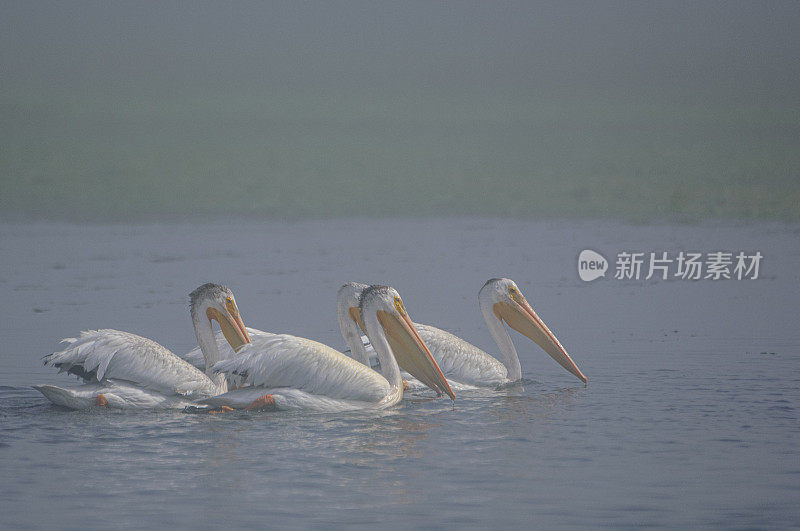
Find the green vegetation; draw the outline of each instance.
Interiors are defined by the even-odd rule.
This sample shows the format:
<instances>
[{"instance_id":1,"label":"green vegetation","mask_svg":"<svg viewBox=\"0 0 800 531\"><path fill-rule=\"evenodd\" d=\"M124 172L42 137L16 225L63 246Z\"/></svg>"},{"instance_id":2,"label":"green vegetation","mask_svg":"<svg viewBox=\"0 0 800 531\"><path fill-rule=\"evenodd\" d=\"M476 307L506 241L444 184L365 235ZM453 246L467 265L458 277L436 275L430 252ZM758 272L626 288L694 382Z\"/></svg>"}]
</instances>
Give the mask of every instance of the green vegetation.
<instances>
[{"instance_id":1,"label":"green vegetation","mask_svg":"<svg viewBox=\"0 0 800 531\"><path fill-rule=\"evenodd\" d=\"M65 95L65 91L9 91L0 96L1 133L2 219L143 220L190 216L237 217L417 216L467 215L613 218L641 222L660 220L694 221L707 218L800 219L800 104L729 101L687 102L677 98L519 94L435 94L416 90L394 94L283 92L196 94Z\"/></svg>"}]
</instances>

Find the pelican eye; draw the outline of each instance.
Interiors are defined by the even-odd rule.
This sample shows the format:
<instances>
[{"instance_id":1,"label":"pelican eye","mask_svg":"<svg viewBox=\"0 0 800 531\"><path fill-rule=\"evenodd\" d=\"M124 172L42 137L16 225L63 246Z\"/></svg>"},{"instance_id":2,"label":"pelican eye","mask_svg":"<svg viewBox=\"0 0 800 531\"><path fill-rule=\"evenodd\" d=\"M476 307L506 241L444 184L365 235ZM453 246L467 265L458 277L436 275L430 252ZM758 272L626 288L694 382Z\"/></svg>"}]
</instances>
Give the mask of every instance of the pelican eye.
<instances>
[{"instance_id":1,"label":"pelican eye","mask_svg":"<svg viewBox=\"0 0 800 531\"><path fill-rule=\"evenodd\" d=\"M405 315L405 310L402 301L399 297L395 297L394 299L394 303L395 307L397 310L401 315Z\"/></svg>"},{"instance_id":2,"label":"pelican eye","mask_svg":"<svg viewBox=\"0 0 800 531\"><path fill-rule=\"evenodd\" d=\"M238 314L237 309L235 303L231 297L227 297L225 302L227 311L235 317Z\"/></svg>"}]
</instances>

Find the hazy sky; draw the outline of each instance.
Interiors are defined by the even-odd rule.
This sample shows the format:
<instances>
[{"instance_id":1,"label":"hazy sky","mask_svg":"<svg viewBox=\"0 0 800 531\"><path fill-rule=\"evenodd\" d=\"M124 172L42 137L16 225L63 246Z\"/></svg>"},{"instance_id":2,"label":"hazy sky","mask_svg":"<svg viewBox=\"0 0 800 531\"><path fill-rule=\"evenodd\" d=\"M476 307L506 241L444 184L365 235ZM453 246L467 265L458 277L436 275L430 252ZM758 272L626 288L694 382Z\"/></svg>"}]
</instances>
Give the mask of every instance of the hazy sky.
<instances>
[{"instance_id":1,"label":"hazy sky","mask_svg":"<svg viewBox=\"0 0 800 531\"><path fill-rule=\"evenodd\" d=\"M797 88L800 71L800 2L557 2L549 3L451 2L256 2L22 2L4 2L0 19L0 46L4 77L22 85L47 83L112 88L202 87L234 87L253 83L294 86L318 85L375 87L413 85L422 82L431 86L491 87L607 87L617 85L702 87L708 84L735 84L775 93Z\"/></svg>"}]
</instances>

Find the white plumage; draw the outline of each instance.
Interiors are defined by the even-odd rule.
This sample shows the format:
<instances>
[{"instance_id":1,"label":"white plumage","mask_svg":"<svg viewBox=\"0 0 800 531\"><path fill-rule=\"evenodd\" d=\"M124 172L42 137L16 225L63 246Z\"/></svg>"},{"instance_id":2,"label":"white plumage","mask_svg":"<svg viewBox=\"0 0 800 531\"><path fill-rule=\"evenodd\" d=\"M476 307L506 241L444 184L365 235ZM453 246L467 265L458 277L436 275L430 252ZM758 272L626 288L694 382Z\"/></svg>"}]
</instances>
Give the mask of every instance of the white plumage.
<instances>
[{"instance_id":1,"label":"white plumage","mask_svg":"<svg viewBox=\"0 0 800 531\"><path fill-rule=\"evenodd\" d=\"M201 401L210 406L246 407L257 398L268 395L275 408L337 411L353 409L390 407L401 399L403 389L399 369L386 339L384 326L391 326L394 334L406 334L401 325L379 323L376 312L397 313L395 300L399 301L399 295L391 288L366 290L362 306L362 315L366 315L365 322L384 371L382 375L330 347L315 341L284 334L251 331L252 344L245 346L234 355L215 364L214 369L228 376L239 376L248 386ZM410 350L407 354L432 372L433 358L428 354L427 360ZM443 376L438 383L446 386Z\"/></svg>"},{"instance_id":2,"label":"white plumage","mask_svg":"<svg viewBox=\"0 0 800 531\"><path fill-rule=\"evenodd\" d=\"M253 337L253 343L243 348L236 357L217 363L214 368L219 372L240 376L251 385L265 387L290 387L313 394L324 395L330 398L364 401L378 401L389 392L389 382L379 374L330 347L315 341L285 334L265 334Z\"/></svg>"},{"instance_id":3,"label":"white plumage","mask_svg":"<svg viewBox=\"0 0 800 531\"><path fill-rule=\"evenodd\" d=\"M54 404L72 409L87 409L98 405L98 396L103 396L104 406L120 409L182 409L194 403L192 399L178 395L167 395L142 388L132 384L110 380L106 380L101 383L97 382L87 383L77 387L66 388L50 385L39 385L34 387Z\"/></svg>"},{"instance_id":4,"label":"white plumage","mask_svg":"<svg viewBox=\"0 0 800 531\"><path fill-rule=\"evenodd\" d=\"M238 355L236 351L232 348L221 331L218 331L214 337L219 352L220 360L225 360L230 359ZM182 356L183 359L201 371L206 371L205 357L204 356L201 347L197 346L190 351ZM255 340L255 338L264 335L274 336L275 334L248 327L245 327L251 339Z\"/></svg>"},{"instance_id":5,"label":"white plumage","mask_svg":"<svg viewBox=\"0 0 800 531\"><path fill-rule=\"evenodd\" d=\"M436 359L446 378L458 387L465 388L471 386L493 386L508 382L508 371L502 363L484 351L451 333L429 325L415 323L416 328Z\"/></svg>"},{"instance_id":6,"label":"white plumage","mask_svg":"<svg viewBox=\"0 0 800 531\"><path fill-rule=\"evenodd\" d=\"M214 375L210 370L205 373L179 357L158 343L135 334L111 329L83 331L78 338L69 338L62 341L68 343L65 349L43 357L44 364L56 367L59 371L77 375L85 381L84 385L67 388L50 385L34 386L54 404L74 409L88 408L97 405L120 408L182 408L196 400L209 397L227 390L224 378ZM215 284L205 284L191 294L192 316L196 332L205 358L214 362L219 359L211 328L211 319L216 319L234 341L249 342L229 289Z\"/></svg>"},{"instance_id":7,"label":"white plumage","mask_svg":"<svg viewBox=\"0 0 800 531\"><path fill-rule=\"evenodd\" d=\"M116 380L128 382L144 389L167 395L198 396L205 397L216 393L217 387L203 372L183 360L161 345L149 339L131 333L110 329L83 331L79 337L62 340L68 344L64 350L45 356L43 364L57 367L61 371L76 373L85 379L92 381Z\"/></svg>"},{"instance_id":8,"label":"white plumage","mask_svg":"<svg viewBox=\"0 0 800 531\"><path fill-rule=\"evenodd\" d=\"M414 323L421 337L430 350L451 386L455 389L468 389L477 386L495 386L521 379L519 356L503 323L503 319L508 319L508 324L534 341L567 370L585 382L587 381L560 343L529 305L514 282L509 279L501 278L488 280L479 293L479 305L490 332L500 350L502 362L479 348L448 332L429 325ZM407 375L408 387L415 388L421 386L420 382ZM368 354L372 352L371 346L366 345L365 349Z\"/></svg>"},{"instance_id":9,"label":"white plumage","mask_svg":"<svg viewBox=\"0 0 800 531\"><path fill-rule=\"evenodd\" d=\"M266 394L272 395L277 409L296 409L338 411L364 408L381 401L391 390L389 382L379 374L330 347L315 341L290 335L255 331L251 335L252 343L244 347L237 353L215 364L214 369L230 377L238 377L251 387L243 387L201 402L213 406L225 405L238 409L247 406L257 398Z\"/></svg>"}]
</instances>

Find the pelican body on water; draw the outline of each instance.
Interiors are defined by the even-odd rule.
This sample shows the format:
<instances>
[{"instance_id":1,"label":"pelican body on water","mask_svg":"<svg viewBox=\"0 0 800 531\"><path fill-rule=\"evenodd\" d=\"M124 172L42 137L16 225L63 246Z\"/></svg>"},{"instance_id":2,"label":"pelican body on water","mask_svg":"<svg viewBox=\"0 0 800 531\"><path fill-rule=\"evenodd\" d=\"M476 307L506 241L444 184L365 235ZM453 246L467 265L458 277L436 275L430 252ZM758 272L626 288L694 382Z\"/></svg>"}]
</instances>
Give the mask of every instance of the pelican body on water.
<instances>
[{"instance_id":1,"label":"pelican body on water","mask_svg":"<svg viewBox=\"0 0 800 531\"><path fill-rule=\"evenodd\" d=\"M200 399L216 395L227 390L226 379L210 370L221 357L212 329L212 320L218 321L223 336L234 350L250 342L232 293L228 288L217 284L204 284L190 294L191 315L195 332L207 369L203 372L154 341L131 333L111 329L83 331L78 338L65 339L67 348L44 357L44 364L56 367L60 371L79 376L85 383L77 387L61 387L50 385L39 385L34 387L55 404L73 409L82 409L94 406L104 406L118 408L182 408Z\"/></svg>"},{"instance_id":2,"label":"pelican body on water","mask_svg":"<svg viewBox=\"0 0 800 531\"><path fill-rule=\"evenodd\" d=\"M191 315L199 346L181 359L160 344L134 334L113 330L84 331L78 338L66 339L67 348L44 357L44 363L84 379L84 385L68 388L42 384L35 387L55 404L79 410L96 405L121 408L180 408L197 405L202 410L251 409L271 408L337 411L353 409L390 407L401 400L405 383L400 368L415 378L410 384L430 387L438 394L456 398L451 387L494 386L522 379L519 357L503 322L534 341L558 363L584 382L588 381L550 329L543 323L512 280L503 278L488 280L478 294L479 304L488 328L500 351L501 361L447 331L411 321L397 292L391 287L349 283L340 288L337 298L337 318L352 358L316 341L285 334L276 334L245 327L230 289L216 284L205 284L190 294ZM377 355L381 374L370 367L370 352ZM216 319L221 329L215 338L211 322Z\"/></svg>"},{"instance_id":3,"label":"pelican body on water","mask_svg":"<svg viewBox=\"0 0 800 531\"><path fill-rule=\"evenodd\" d=\"M200 401L201 404L219 408L248 409L267 407L278 409L294 409L324 411L339 411L370 408L383 409L393 406L402 399L404 387L396 357L400 357L413 366L415 375L440 395L444 393L455 400L455 396L433 357L414 327L396 290L383 286L370 286L360 295L359 310L367 334L381 363L382 374L330 347L318 342L285 334L253 333L253 342L214 366L214 371L239 378L247 385Z\"/></svg>"},{"instance_id":4,"label":"pelican body on water","mask_svg":"<svg viewBox=\"0 0 800 531\"><path fill-rule=\"evenodd\" d=\"M503 323L531 339L564 368L585 383L588 381L556 337L532 308L512 279L496 278L486 282L479 292L478 298L481 311L488 328L500 351L501 361L453 334L430 325L413 323L421 337L430 350L451 385L457 388L473 386L495 386L520 380L522 376L520 361L515 347ZM354 358L369 365L369 347L346 337ZM349 307L345 313L340 309L340 321L343 313L360 323L357 308ZM360 284L350 283L353 298L357 298ZM399 360L401 368L406 369L403 360Z\"/></svg>"}]
</instances>

